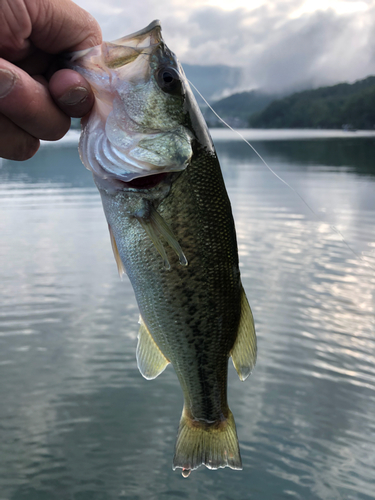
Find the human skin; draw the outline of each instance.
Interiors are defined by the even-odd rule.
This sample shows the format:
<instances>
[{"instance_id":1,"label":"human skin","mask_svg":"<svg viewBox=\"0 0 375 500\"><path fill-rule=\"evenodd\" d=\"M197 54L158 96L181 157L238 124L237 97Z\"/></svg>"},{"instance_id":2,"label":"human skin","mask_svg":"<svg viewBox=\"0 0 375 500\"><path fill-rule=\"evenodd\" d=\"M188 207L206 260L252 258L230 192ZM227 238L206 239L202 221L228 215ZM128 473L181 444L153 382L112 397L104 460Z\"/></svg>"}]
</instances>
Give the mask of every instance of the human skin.
<instances>
[{"instance_id":1,"label":"human skin","mask_svg":"<svg viewBox=\"0 0 375 500\"><path fill-rule=\"evenodd\" d=\"M63 137L70 127L70 117L82 117L91 110L94 100L93 93L88 82L78 73L67 68L53 72L53 67L58 54L87 48L100 44L102 40L100 27L93 17L70 0L0 0L0 157L15 160L25 160L33 156L38 150L41 139L54 141Z\"/></svg>"}]
</instances>

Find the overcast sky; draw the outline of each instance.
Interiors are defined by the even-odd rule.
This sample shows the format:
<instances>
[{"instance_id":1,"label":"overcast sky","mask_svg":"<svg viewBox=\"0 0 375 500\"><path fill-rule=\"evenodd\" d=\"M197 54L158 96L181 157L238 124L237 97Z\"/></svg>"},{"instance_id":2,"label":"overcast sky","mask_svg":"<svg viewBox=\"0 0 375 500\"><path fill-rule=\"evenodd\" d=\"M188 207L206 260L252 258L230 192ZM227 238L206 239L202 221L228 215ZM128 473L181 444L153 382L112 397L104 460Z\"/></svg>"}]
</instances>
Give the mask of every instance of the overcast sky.
<instances>
[{"instance_id":1,"label":"overcast sky","mask_svg":"<svg viewBox=\"0 0 375 500\"><path fill-rule=\"evenodd\" d=\"M211 64L222 64L244 67L244 79L238 84L238 90L258 88L276 91L299 89L344 81L354 81L375 73L375 0L148 0L76 0L76 2L96 17L102 27L104 39L113 40L142 28L155 19L161 20L165 42L176 54L181 62L204 65Z\"/></svg>"}]
</instances>

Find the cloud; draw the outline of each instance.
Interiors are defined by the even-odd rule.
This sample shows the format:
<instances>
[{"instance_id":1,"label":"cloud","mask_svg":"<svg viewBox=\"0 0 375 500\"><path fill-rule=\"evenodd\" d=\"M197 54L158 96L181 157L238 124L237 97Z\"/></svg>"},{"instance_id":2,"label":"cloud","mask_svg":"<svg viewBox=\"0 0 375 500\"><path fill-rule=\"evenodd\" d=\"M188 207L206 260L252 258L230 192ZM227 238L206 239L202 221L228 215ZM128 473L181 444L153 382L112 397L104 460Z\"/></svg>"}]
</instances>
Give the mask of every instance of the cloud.
<instances>
[{"instance_id":1,"label":"cloud","mask_svg":"<svg viewBox=\"0 0 375 500\"><path fill-rule=\"evenodd\" d=\"M214 8L197 10L190 16L189 23L193 28L188 49L182 58L195 63L202 61L241 66L246 68L244 85L250 87L258 87L273 91L335 83L344 80L353 81L375 72L374 47L373 35L375 26L375 9L345 14L338 14L332 9L305 14L295 18L280 15L279 9L262 7L254 11L236 10L229 13ZM298 2L293 2L294 8Z\"/></svg>"},{"instance_id":2,"label":"cloud","mask_svg":"<svg viewBox=\"0 0 375 500\"><path fill-rule=\"evenodd\" d=\"M150 0L124 4L123 0L77 0L78 4L90 11L100 21L105 39L114 39L142 28L154 19L159 18L162 23L164 37L171 49L175 51L181 61L193 64L222 64L244 68L244 79L237 89L262 88L271 91L281 91L346 81L353 81L375 73L375 43L373 35L375 28L375 0L360 1L361 9L357 8L359 4L350 0L327 0L324 4L316 1L314 5L305 0L270 0L253 9L241 8L226 10L196 1L165 0L161 2ZM312 10L320 5L322 10Z\"/></svg>"},{"instance_id":3,"label":"cloud","mask_svg":"<svg viewBox=\"0 0 375 500\"><path fill-rule=\"evenodd\" d=\"M361 13L340 15L331 10L320 11L294 19L290 19L280 27L274 26L271 30L271 36L263 39L261 43L262 49L255 57L250 57L247 67L247 80L253 79L255 85L272 90L305 87L311 85L316 86L324 84L331 84L341 81L354 81L375 72L373 33L375 26L375 10L373 9L365 14Z\"/></svg>"}]
</instances>

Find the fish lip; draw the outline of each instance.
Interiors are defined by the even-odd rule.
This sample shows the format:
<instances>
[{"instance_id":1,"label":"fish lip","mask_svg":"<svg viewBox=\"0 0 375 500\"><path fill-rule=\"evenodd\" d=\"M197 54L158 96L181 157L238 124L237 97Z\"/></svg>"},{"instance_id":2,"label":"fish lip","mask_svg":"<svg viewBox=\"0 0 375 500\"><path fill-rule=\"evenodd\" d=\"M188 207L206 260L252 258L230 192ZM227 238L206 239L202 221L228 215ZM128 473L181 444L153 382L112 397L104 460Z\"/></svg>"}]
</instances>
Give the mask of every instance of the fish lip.
<instances>
[{"instance_id":1,"label":"fish lip","mask_svg":"<svg viewBox=\"0 0 375 500\"><path fill-rule=\"evenodd\" d=\"M164 42L161 33L161 24L159 20L154 20L146 27L131 34L109 42L104 42L100 45L73 52L61 54L60 59L64 67L69 67L78 60L90 53L95 53L100 47L105 48L107 44L114 45L126 46L130 48L139 49L140 54L146 54L151 48L151 52L155 52L159 46ZM144 47L142 47L142 42L148 38L149 40L148 44ZM126 42L133 42L129 44Z\"/></svg>"},{"instance_id":2,"label":"fish lip","mask_svg":"<svg viewBox=\"0 0 375 500\"><path fill-rule=\"evenodd\" d=\"M124 46L131 47L135 49L141 49L141 52L144 52L147 47L156 47L163 43L163 39L161 33L161 24L159 20L155 20L146 27L129 35L122 37L111 42L112 44ZM143 45L144 40L148 40L147 44Z\"/></svg>"},{"instance_id":3,"label":"fish lip","mask_svg":"<svg viewBox=\"0 0 375 500\"><path fill-rule=\"evenodd\" d=\"M113 41L113 43L119 43L123 44L125 41L136 38L141 38L145 36L148 36L151 31L156 30L156 28L160 28L156 31L159 31L159 36L161 39L160 31L161 33L161 24L159 20L153 20L149 25L142 29Z\"/></svg>"},{"instance_id":4,"label":"fish lip","mask_svg":"<svg viewBox=\"0 0 375 500\"><path fill-rule=\"evenodd\" d=\"M137 178L127 182L115 177L111 177L103 178L93 173L94 180L99 190L103 190L109 193L115 194L119 192L127 192L138 193L143 196L151 196L151 198L158 198L160 190L166 195L169 190L172 183L180 176L181 172L163 172L165 173L154 174Z\"/></svg>"},{"instance_id":5,"label":"fish lip","mask_svg":"<svg viewBox=\"0 0 375 500\"><path fill-rule=\"evenodd\" d=\"M170 173L166 172L164 173L154 174L135 178L128 182L124 182L125 186L132 189L139 190L146 190L151 189L159 184L163 181L166 180Z\"/></svg>"}]
</instances>

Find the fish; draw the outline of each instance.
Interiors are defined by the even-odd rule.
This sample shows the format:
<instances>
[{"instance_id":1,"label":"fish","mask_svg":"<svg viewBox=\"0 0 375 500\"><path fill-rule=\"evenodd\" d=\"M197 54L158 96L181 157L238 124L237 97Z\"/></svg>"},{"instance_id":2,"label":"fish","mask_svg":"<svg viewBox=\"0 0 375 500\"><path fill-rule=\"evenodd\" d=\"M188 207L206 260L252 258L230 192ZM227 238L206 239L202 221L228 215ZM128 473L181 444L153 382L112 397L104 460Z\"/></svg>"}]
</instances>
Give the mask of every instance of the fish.
<instances>
[{"instance_id":1,"label":"fish","mask_svg":"<svg viewBox=\"0 0 375 500\"><path fill-rule=\"evenodd\" d=\"M82 74L89 82L95 95L95 103L90 115L83 118L79 149L83 165L91 171L100 194L109 229L111 243L120 276L127 274L133 288L140 312L140 323L136 353L138 367L144 378L152 380L161 374L169 363L173 365L183 392L184 404L175 446L173 469L180 468L184 477L202 465L210 469L224 468L243 469L235 422L227 400L228 361L231 357L240 379L245 381L256 363L257 345L253 316L241 282L235 227L231 208L217 155L206 124L179 61L162 39L160 21L154 21L145 28L115 41L70 54L66 61L67 66Z\"/></svg>"}]
</instances>

